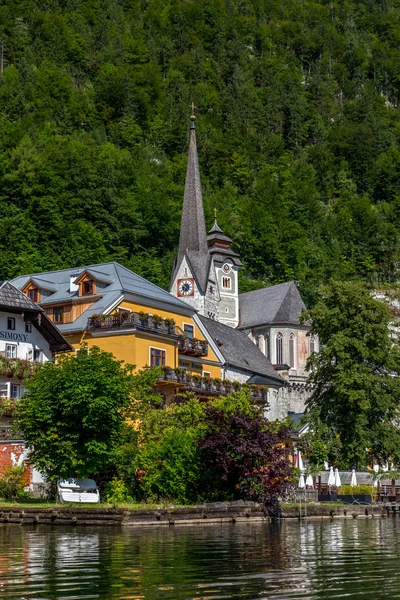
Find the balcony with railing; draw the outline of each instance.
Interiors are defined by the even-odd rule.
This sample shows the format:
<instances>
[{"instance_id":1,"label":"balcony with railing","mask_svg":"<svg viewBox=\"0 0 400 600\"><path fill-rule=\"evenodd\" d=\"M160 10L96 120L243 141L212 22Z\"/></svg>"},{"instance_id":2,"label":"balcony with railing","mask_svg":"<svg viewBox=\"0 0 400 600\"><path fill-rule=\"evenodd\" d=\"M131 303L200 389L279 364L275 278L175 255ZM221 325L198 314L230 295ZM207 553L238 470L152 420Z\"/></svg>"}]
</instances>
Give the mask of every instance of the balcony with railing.
<instances>
[{"instance_id":1,"label":"balcony with railing","mask_svg":"<svg viewBox=\"0 0 400 600\"><path fill-rule=\"evenodd\" d=\"M195 338L190 338L182 336L178 340L178 350L180 354L195 356L207 356L208 352L208 342L204 340L199 340Z\"/></svg>"},{"instance_id":2,"label":"balcony with railing","mask_svg":"<svg viewBox=\"0 0 400 600\"><path fill-rule=\"evenodd\" d=\"M187 337L175 323L174 319L164 319L157 315L150 315L146 313L130 312L124 312L113 315L93 315L88 320L87 329L94 332L98 331L132 329L174 338L178 341L178 349L180 354L199 357L208 355L208 341Z\"/></svg>"},{"instance_id":3,"label":"balcony with railing","mask_svg":"<svg viewBox=\"0 0 400 600\"><path fill-rule=\"evenodd\" d=\"M114 315L93 315L88 319L87 328L90 331L94 331L124 329L132 329L154 333L164 336L173 337L177 338L182 335L182 331L175 323L173 319L164 319L156 315L149 315L146 313L129 312L124 312Z\"/></svg>"},{"instance_id":4,"label":"balcony with railing","mask_svg":"<svg viewBox=\"0 0 400 600\"><path fill-rule=\"evenodd\" d=\"M0 376L8 376L6 377L21 379L21 380L26 379L34 374L43 363L41 361L37 361L19 358L8 358L4 353L0 353Z\"/></svg>"},{"instance_id":5,"label":"balcony with railing","mask_svg":"<svg viewBox=\"0 0 400 600\"><path fill-rule=\"evenodd\" d=\"M221 380L217 378L203 377L199 375L187 373L187 370L181 368L175 369L168 367L164 367L162 376L159 380L159 385L166 381L169 385L174 384L182 391L192 391L197 394L203 396L213 396L228 395L237 391L248 391L252 400L256 403L266 406L268 403L268 395L267 390L264 386L250 385L228 380Z\"/></svg>"}]
</instances>

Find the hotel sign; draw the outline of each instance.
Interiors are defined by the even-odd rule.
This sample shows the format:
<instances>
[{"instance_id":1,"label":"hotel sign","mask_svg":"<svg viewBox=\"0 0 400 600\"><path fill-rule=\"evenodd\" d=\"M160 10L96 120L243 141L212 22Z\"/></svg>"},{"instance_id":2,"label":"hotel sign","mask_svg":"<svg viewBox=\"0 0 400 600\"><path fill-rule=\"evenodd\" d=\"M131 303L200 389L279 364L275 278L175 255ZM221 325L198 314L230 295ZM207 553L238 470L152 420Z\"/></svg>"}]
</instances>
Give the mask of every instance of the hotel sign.
<instances>
[{"instance_id":1,"label":"hotel sign","mask_svg":"<svg viewBox=\"0 0 400 600\"><path fill-rule=\"evenodd\" d=\"M0 331L0 340L5 340L21 342L27 342L28 335L26 334L19 333L10 331Z\"/></svg>"}]
</instances>

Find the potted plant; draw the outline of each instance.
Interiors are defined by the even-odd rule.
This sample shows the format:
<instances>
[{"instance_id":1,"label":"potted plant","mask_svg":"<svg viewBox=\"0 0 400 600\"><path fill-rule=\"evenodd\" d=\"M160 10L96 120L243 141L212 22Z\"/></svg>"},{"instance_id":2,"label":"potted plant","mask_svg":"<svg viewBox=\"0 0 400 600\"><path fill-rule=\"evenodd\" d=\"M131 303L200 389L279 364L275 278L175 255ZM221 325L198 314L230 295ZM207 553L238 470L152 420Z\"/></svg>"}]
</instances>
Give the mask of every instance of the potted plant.
<instances>
[{"instance_id":1,"label":"potted plant","mask_svg":"<svg viewBox=\"0 0 400 600\"><path fill-rule=\"evenodd\" d=\"M165 318L164 321L169 333L174 333L175 324L175 320L172 318Z\"/></svg>"},{"instance_id":2,"label":"potted plant","mask_svg":"<svg viewBox=\"0 0 400 600\"><path fill-rule=\"evenodd\" d=\"M219 390L220 390L221 386L221 382L222 383L220 378L214 378L213 381L214 384L216 389Z\"/></svg>"},{"instance_id":3,"label":"potted plant","mask_svg":"<svg viewBox=\"0 0 400 600\"><path fill-rule=\"evenodd\" d=\"M192 376L192 381L196 389L197 389L200 387L202 378L201 375L197 374L198 373L193 373Z\"/></svg>"},{"instance_id":4,"label":"potted plant","mask_svg":"<svg viewBox=\"0 0 400 600\"><path fill-rule=\"evenodd\" d=\"M164 319L160 316L156 314L152 316L152 320L155 327L155 328L159 328L160 325L163 320Z\"/></svg>"},{"instance_id":5,"label":"potted plant","mask_svg":"<svg viewBox=\"0 0 400 600\"><path fill-rule=\"evenodd\" d=\"M141 322L142 326L147 326L149 317L150 316L149 313L143 312L145 311L140 311L138 314L139 318Z\"/></svg>"},{"instance_id":6,"label":"potted plant","mask_svg":"<svg viewBox=\"0 0 400 600\"><path fill-rule=\"evenodd\" d=\"M175 373L179 382L183 381L185 373L185 370L181 368L176 368L175 371Z\"/></svg>"}]
</instances>

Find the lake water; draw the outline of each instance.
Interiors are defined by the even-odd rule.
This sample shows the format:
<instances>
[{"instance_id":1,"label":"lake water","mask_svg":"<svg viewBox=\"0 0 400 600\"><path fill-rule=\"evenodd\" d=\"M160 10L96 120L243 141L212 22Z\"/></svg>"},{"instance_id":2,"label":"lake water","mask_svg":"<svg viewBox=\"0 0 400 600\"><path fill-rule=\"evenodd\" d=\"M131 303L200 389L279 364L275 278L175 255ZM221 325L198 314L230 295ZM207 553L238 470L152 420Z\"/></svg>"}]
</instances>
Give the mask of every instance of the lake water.
<instances>
[{"instance_id":1,"label":"lake water","mask_svg":"<svg viewBox=\"0 0 400 600\"><path fill-rule=\"evenodd\" d=\"M12 525L0 526L0 599L27 600L65 600L82 599L133 600L278 599L339 599L354 600L362 598L374 600L400 598L400 518L392 517L385 519L373 519L297 522L288 521L277 524L244 524L190 527L152 528L126 528L103 527L97 528L31 527Z\"/></svg>"}]
</instances>

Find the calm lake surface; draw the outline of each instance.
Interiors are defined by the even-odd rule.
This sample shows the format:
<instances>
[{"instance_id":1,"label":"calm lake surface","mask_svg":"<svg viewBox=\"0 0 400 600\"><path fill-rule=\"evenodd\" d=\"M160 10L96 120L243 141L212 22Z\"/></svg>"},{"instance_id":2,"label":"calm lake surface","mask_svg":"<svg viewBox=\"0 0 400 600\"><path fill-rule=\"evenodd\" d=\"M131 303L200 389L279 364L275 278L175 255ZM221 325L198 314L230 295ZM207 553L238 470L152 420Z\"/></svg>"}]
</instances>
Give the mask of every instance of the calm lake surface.
<instances>
[{"instance_id":1,"label":"calm lake surface","mask_svg":"<svg viewBox=\"0 0 400 600\"><path fill-rule=\"evenodd\" d=\"M147 600L170 599L176 600L231 599L353 599L365 598L376 600L400 597L400 518L375 519L297 522L284 522L280 524L244 524L212 526L133 529L112 527L86 528L0 526L0 598L17 600L44 599L90 599Z\"/></svg>"}]
</instances>

